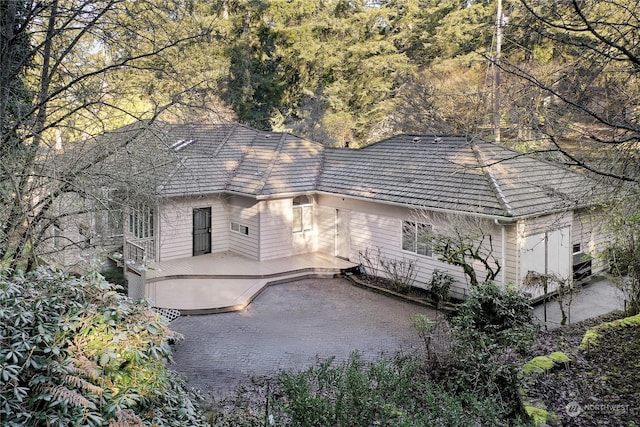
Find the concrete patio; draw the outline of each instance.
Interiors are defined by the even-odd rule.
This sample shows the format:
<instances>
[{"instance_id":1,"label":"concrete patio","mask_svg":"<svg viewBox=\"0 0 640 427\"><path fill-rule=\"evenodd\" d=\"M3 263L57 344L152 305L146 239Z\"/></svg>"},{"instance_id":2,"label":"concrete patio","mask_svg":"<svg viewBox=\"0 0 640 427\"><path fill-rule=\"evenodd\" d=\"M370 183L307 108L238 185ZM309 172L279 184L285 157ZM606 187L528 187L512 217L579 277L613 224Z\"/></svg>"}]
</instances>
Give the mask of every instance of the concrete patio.
<instances>
[{"instance_id":1,"label":"concrete patio","mask_svg":"<svg viewBox=\"0 0 640 427\"><path fill-rule=\"evenodd\" d=\"M269 287L251 304L243 310L212 315L182 316L171 323L171 329L183 335L185 339L176 343L172 368L186 375L190 385L218 399L232 396L239 385L250 386L253 381L276 377L281 370L300 371L334 356L336 364L344 363L353 351L358 351L363 361L374 362L382 356L393 357L399 353L407 355L424 349L424 343L412 325L411 315L422 314L433 320L439 315L433 309L392 298L354 286L344 278L323 279L309 278Z\"/></svg>"},{"instance_id":2,"label":"concrete patio","mask_svg":"<svg viewBox=\"0 0 640 427\"><path fill-rule=\"evenodd\" d=\"M595 278L590 282L585 284L575 293L569 309L567 309L568 315L567 323L575 323L592 318L618 310L623 310L625 306L624 296L620 290L610 281L602 278ZM546 328L553 329L560 326L562 317L558 302L554 298L547 303L546 312ZM544 310L544 305L540 303L534 307L534 313L539 320L543 323L545 318Z\"/></svg>"},{"instance_id":3,"label":"concrete patio","mask_svg":"<svg viewBox=\"0 0 640 427\"><path fill-rule=\"evenodd\" d=\"M161 262L150 265L146 272L145 294L152 300L155 307L178 310L183 314L203 314L242 310L249 304L270 284L286 282L303 278L320 277L332 277L358 265L352 262L321 253L314 253L264 261L257 261L229 252L217 253Z\"/></svg>"}]
</instances>

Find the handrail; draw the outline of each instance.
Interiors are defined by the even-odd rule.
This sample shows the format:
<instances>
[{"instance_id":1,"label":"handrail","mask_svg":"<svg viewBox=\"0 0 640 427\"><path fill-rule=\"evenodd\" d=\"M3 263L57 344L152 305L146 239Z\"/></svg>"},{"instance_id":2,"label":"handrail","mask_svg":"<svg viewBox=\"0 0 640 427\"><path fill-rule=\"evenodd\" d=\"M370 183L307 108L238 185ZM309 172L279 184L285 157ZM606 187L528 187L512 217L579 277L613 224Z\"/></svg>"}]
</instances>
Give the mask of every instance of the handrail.
<instances>
[{"instance_id":1,"label":"handrail","mask_svg":"<svg viewBox=\"0 0 640 427\"><path fill-rule=\"evenodd\" d=\"M135 241L131 240L126 240L125 245L124 261L129 264L135 266L140 266L145 265L146 262L155 260L155 244L154 239L140 239Z\"/></svg>"}]
</instances>

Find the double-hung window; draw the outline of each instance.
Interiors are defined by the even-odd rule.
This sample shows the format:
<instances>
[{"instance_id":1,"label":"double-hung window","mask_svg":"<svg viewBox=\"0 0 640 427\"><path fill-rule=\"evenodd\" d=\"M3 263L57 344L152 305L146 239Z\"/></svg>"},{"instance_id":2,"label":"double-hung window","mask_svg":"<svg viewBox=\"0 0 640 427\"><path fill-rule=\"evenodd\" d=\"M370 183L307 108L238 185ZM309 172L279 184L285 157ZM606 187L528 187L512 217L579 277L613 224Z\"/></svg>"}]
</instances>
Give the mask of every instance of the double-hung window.
<instances>
[{"instance_id":1,"label":"double-hung window","mask_svg":"<svg viewBox=\"0 0 640 427\"><path fill-rule=\"evenodd\" d=\"M403 221L402 226L402 249L411 252L426 256L433 256L432 226L429 224L410 221Z\"/></svg>"},{"instance_id":2,"label":"double-hung window","mask_svg":"<svg viewBox=\"0 0 640 427\"><path fill-rule=\"evenodd\" d=\"M294 233L312 230L313 226L313 200L307 196L298 196L293 199L293 231Z\"/></svg>"}]
</instances>

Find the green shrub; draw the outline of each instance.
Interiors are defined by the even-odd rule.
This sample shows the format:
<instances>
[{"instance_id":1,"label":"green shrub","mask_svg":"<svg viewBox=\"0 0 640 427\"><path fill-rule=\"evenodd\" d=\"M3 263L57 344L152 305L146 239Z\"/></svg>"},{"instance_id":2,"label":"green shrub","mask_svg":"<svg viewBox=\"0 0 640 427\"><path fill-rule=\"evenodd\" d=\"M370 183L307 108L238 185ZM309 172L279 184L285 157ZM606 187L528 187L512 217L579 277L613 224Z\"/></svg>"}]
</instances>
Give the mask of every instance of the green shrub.
<instances>
[{"instance_id":1,"label":"green shrub","mask_svg":"<svg viewBox=\"0 0 640 427\"><path fill-rule=\"evenodd\" d=\"M376 425L399 426L450 426L500 425L495 405L490 400L480 401L470 393L454 394L432 383L427 374L421 370L417 360L410 358L383 360L372 363L364 363L357 353L353 353L347 362L336 364L333 359L325 360L306 370L298 373L283 372L280 377L279 391L275 394L272 414L275 425L308 427L317 426L363 426Z\"/></svg>"},{"instance_id":2,"label":"green shrub","mask_svg":"<svg viewBox=\"0 0 640 427\"><path fill-rule=\"evenodd\" d=\"M26 275L18 274L10 276L7 271L0 273L0 323L4 326L1 330L0 365L0 418L6 426L52 426L101 425L129 421L127 425L206 426L198 406L199 396L187 388L184 380L165 366L172 352L166 341L173 336L161 319L146 304L132 301L119 293L97 273L75 278L47 269L40 269Z\"/></svg>"},{"instance_id":3,"label":"green shrub","mask_svg":"<svg viewBox=\"0 0 640 427\"><path fill-rule=\"evenodd\" d=\"M488 347L507 348L520 352L525 352L539 332L539 327L534 316L529 299L512 287L501 288L490 281L473 289L468 299L460 306L458 311L451 321L453 334L456 343L462 352L476 351L482 351Z\"/></svg>"},{"instance_id":4,"label":"green shrub","mask_svg":"<svg viewBox=\"0 0 640 427\"><path fill-rule=\"evenodd\" d=\"M429 292L437 307L441 301L448 301L450 288L453 283L454 279L449 273L435 269L433 273L431 279L429 283Z\"/></svg>"},{"instance_id":5,"label":"green shrub","mask_svg":"<svg viewBox=\"0 0 640 427\"><path fill-rule=\"evenodd\" d=\"M126 289L128 285L128 282L124 274L123 268L115 266L110 266L103 269L100 273L104 278L108 282L121 287L125 290L123 293L126 294Z\"/></svg>"},{"instance_id":6,"label":"green shrub","mask_svg":"<svg viewBox=\"0 0 640 427\"><path fill-rule=\"evenodd\" d=\"M529 299L512 288L503 289L492 283L486 283L474 288L468 299L461 305L456 315L451 319L453 360L447 375L450 387L461 392L474 393L481 399L490 399L500 405L500 413L505 417L518 417L518 389L520 382L518 375L519 363L518 354L524 354L529 348L539 330L529 303Z\"/></svg>"}]
</instances>

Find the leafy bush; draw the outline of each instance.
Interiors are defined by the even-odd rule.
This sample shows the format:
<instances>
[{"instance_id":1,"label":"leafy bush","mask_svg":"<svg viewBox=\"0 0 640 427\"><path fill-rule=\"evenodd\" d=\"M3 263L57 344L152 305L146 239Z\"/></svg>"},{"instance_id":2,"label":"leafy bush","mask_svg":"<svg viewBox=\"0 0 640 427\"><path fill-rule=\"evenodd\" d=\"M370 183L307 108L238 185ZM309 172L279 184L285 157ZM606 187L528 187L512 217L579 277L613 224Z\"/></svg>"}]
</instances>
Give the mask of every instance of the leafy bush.
<instances>
[{"instance_id":1,"label":"leafy bush","mask_svg":"<svg viewBox=\"0 0 640 427\"><path fill-rule=\"evenodd\" d=\"M461 346L470 347L466 350L477 350L481 351L489 346L496 346L502 349L510 348L520 352L526 351L539 331L539 327L534 316L529 299L512 287L501 288L492 282L488 282L473 288L469 297L459 308L458 312L452 319L452 329L455 341Z\"/></svg>"},{"instance_id":2,"label":"leafy bush","mask_svg":"<svg viewBox=\"0 0 640 427\"><path fill-rule=\"evenodd\" d=\"M431 279L429 283L429 292L437 307L441 301L448 301L450 288L453 283L454 279L449 273L435 269L433 273Z\"/></svg>"},{"instance_id":3,"label":"leafy bush","mask_svg":"<svg viewBox=\"0 0 640 427\"><path fill-rule=\"evenodd\" d=\"M16 426L125 425L206 426L198 406L199 396L187 388L183 379L165 367L172 351L166 341L173 336L164 323L145 303L133 302L119 293L97 273L75 278L47 269L39 269L32 273L9 276L7 271L0 273L0 322L3 326L0 333L0 418L6 426Z\"/></svg>"},{"instance_id":4,"label":"leafy bush","mask_svg":"<svg viewBox=\"0 0 640 427\"><path fill-rule=\"evenodd\" d=\"M517 374L519 364L518 355L526 352L539 332L539 328L532 311L529 299L511 287L502 289L493 283L485 283L473 289L471 295L460 307L458 313L451 319L452 337L452 350L455 357L447 375L452 389L476 394L480 398L490 399L500 403L502 415L516 418L519 407L517 390L519 385Z\"/></svg>"},{"instance_id":5,"label":"leafy bush","mask_svg":"<svg viewBox=\"0 0 640 427\"><path fill-rule=\"evenodd\" d=\"M400 426L453 425L457 426L500 425L494 405L490 400L480 401L470 394L453 394L431 382L425 372L421 371L419 361L409 358L383 360L368 364L362 361L357 353L353 353L347 362L335 364L333 359L328 359L300 373L282 373L280 379L281 389L274 405L273 420L277 426L360 426L377 425Z\"/></svg>"},{"instance_id":6,"label":"leafy bush","mask_svg":"<svg viewBox=\"0 0 640 427\"><path fill-rule=\"evenodd\" d=\"M450 347L450 338L446 320L443 318L433 321L423 314L413 314L411 318L412 327L421 339L424 345L424 351L423 360L424 366L430 369L439 368L443 366L448 358Z\"/></svg>"}]
</instances>

